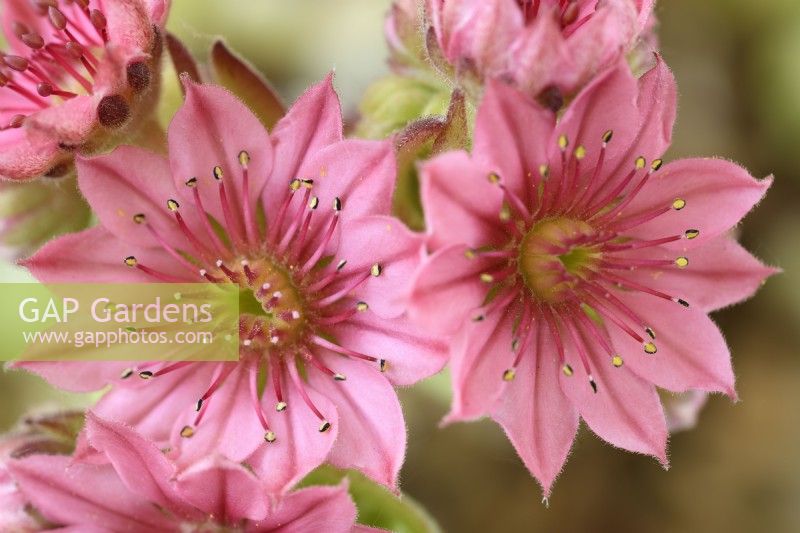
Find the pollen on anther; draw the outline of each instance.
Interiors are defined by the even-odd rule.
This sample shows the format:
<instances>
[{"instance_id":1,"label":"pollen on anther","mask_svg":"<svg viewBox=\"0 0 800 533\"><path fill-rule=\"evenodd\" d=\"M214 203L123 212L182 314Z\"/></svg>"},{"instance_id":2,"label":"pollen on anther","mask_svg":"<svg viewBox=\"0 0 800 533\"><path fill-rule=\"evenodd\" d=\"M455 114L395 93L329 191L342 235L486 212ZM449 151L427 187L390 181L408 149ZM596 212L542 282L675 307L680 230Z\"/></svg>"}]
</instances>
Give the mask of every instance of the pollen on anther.
<instances>
[{"instance_id":1,"label":"pollen on anther","mask_svg":"<svg viewBox=\"0 0 800 533\"><path fill-rule=\"evenodd\" d=\"M638 169L643 169L646 165L646 159L642 156L640 156L636 158L635 163L635 168Z\"/></svg>"},{"instance_id":2,"label":"pollen on anther","mask_svg":"<svg viewBox=\"0 0 800 533\"><path fill-rule=\"evenodd\" d=\"M319 204L319 198L315 196L309 200L309 208L313 210L317 209L317 208Z\"/></svg>"},{"instance_id":3,"label":"pollen on anther","mask_svg":"<svg viewBox=\"0 0 800 533\"><path fill-rule=\"evenodd\" d=\"M488 176L488 179L490 183L494 184L498 184L501 180L499 175L495 172L491 172Z\"/></svg>"},{"instance_id":4,"label":"pollen on anther","mask_svg":"<svg viewBox=\"0 0 800 533\"><path fill-rule=\"evenodd\" d=\"M624 362L621 356L617 355L615 355L611 357L611 362L614 367L618 368L622 366Z\"/></svg>"},{"instance_id":5,"label":"pollen on anther","mask_svg":"<svg viewBox=\"0 0 800 533\"><path fill-rule=\"evenodd\" d=\"M198 181L196 177L192 177L185 182L185 186L190 187L188 188L193 188L197 186Z\"/></svg>"},{"instance_id":6,"label":"pollen on anther","mask_svg":"<svg viewBox=\"0 0 800 533\"><path fill-rule=\"evenodd\" d=\"M139 372L139 377L144 380L148 380L154 377L154 373L151 371L143 371Z\"/></svg>"},{"instance_id":7,"label":"pollen on anther","mask_svg":"<svg viewBox=\"0 0 800 533\"><path fill-rule=\"evenodd\" d=\"M679 268L683 268L687 267L689 263L688 258L684 256L681 256L675 259L675 263Z\"/></svg>"},{"instance_id":8,"label":"pollen on anther","mask_svg":"<svg viewBox=\"0 0 800 533\"><path fill-rule=\"evenodd\" d=\"M173 199L169 199L167 202L167 206L170 211L175 212L179 210L180 206L180 205L177 201Z\"/></svg>"},{"instance_id":9,"label":"pollen on anther","mask_svg":"<svg viewBox=\"0 0 800 533\"><path fill-rule=\"evenodd\" d=\"M193 437L195 433L195 429L191 426L187 425L182 428L180 432L180 436L184 438L189 438Z\"/></svg>"},{"instance_id":10,"label":"pollen on anther","mask_svg":"<svg viewBox=\"0 0 800 533\"><path fill-rule=\"evenodd\" d=\"M561 150L566 150L569 145L569 140L567 136L563 134L558 137L558 145Z\"/></svg>"},{"instance_id":11,"label":"pollen on anther","mask_svg":"<svg viewBox=\"0 0 800 533\"><path fill-rule=\"evenodd\" d=\"M672 204L672 208L676 210L682 210L686 205L686 201L680 198L676 198L673 202Z\"/></svg>"},{"instance_id":12,"label":"pollen on anther","mask_svg":"<svg viewBox=\"0 0 800 533\"><path fill-rule=\"evenodd\" d=\"M487 273L481 273L480 276L480 280L484 283L493 283L494 279L494 278L491 274Z\"/></svg>"},{"instance_id":13,"label":"pollen on anther","mask_svg":"<svg viewBox=\"0 0 800 533\"><path fill-rule=\"evenodd\" d=\"M319 429L319 433L323 433L329 430L331 426L330 422L326 421L323 421L320 426Z\"/></svg>"},{"instance_id":14,"label":"pollen on anther","mask_svg":"<svg viewBox=\"0 0 800 533\"><path fill-rule=\"evenodd\" d=\"M574 373L573 369L570 364L565 364L562 368L563 374L569 377L571 377Z\"/></svg>"},{"instance_id":15,"label":"pollen on anther","mask_svg":"<svg viewBox=\"0 0 800 533\"><path fill-rule=\"evenodd\" d=\"M264 436L264 440L269 443L271 443L275 442L276 438L275 432L271 431L267 431Z\"/></svg>"},{"instance_id":16,"label":"pollen on anther","mask_svg":"<svg viewBox=\"0 0 800 533\"><path fill-rule=\"evenodd\" d=\"M700 233L700 231L696 229L687 229L684 234L685 238L690 240L694 239L698 237Z\"/></svg>"},{"instance_id":17,"label":"pollen on anther","mask_svg":"<svg viewBox=\"0 0 800 533\"><path fill-rule=\"evenodd\" d=\"M377 263L376 263L371 266L370 270L370 274L374 277L376 277L380 276L383 270L381 265Z\"/></svg>"},{"instance_id":18,"label":"pollen on anther","mask_svg":"<svg viewBox=\"0 0 800 533\"><path fill-rule=\"evenodd\" d=\"M128 369L123 370L121 374L120 375L120 379L126 379L130 378L133 374L134 370L130 368L126 368Z\"/></svg>"},{"instance_id":19,"label":"pollen on anther","mask_svg":"<svg viewBox=\"0 0 800 533\"><path fill-rule=\"evenodd\" d=\"M549 166L545 164L543 164L539 166L539 172L541 176L545 179L549 177Z\"/></svg>"},{"instance_id":20,"label":"pollen on anther","mask_svg":"<svg viewBox=\"0 0 800 533\"><path fill-rule=\"evenodd\" d=\"M245 167L249 164L250 160L250 156L248 152L244 150L243 150L239 152L238 156L238 160L241 166Z\"/></svg>"},{"instance_id":21,"label":"pollen on anther","mask_svg":"<svg viewBox=\"0 0 800 533\"><path fill-rule=\"evenodd\" d=\"M296 191L300 188L302 183L300 179L296 178L295 178L290 181L289 186L289 187L291 191Z\"/></svg>"},{"instance_id":22,"label":"pollen on anther","mask_svg":"<svg viewBox=\"0 0 800 533\"><path fill-rule=\"evenodd\" d=\"M581 160L585 158L587 152L585 147L583 145L579 145L574 151L574 155L576 159Z\"/></svg>"},{"instance_id":23,"label":"pollen on anther","mask_svg":"<svg viewBox=\"0 0 800 533\"><path fill-rule=\"evenodd\" d=\"M515 369L511 368L504 371L502 377L504 381L508 382L513 381L516 375L516 373Z\"/></svg>"},{"instance_id":24,"label":"pollen on anther","mask_svg":"<svg viewBox=\"0 0 800 533\"><path fill-rule=\"evenodd\" d=\"M356 307L357 311L361 312L365 312L369 309L369 305L366 302L360 301L356 304Z\"/></svg>"},{"instance_id":25,"label":"pollen on anther","mask_svg":"<svg viewBox=\"0 0 800 533\"><path fill-rule=\"evenodd\" d=\"M134 223L139 224L143 224L146 220L146 215L142 213L138 213L133 216L133 219Z\"/></svg>"},{"instance_id":26,"label":"pollen on anther","mask_svg":"<svg viewBox=\"0 0 800 533\"><path fill-rule=\"evenodd\" d=\"M223 179L224 175L223 169L219 166L215 166L213 169L213 174L214 178L218 181L220 181Z\"/></svg>"},{"instance_id":27,"label":"pollen on anther","mask_svg":"<svg viewBox=\"0 0 800 533\"><path fill-rule=\"evenodd\" d=\"M137 261L135 257L133 256L129 256L124 259L124 263L128 266L130 267L134 267L137 265Z\"/></svg>"},{"instance_id":28,"label":"pollen on anther","mask_svg":"<svg viewBox=\"0 0 800 533\"><path fill-rule=\"evenodd\" d=\"M655 159L651 164L651 170L655 172L659 170L663 165L663 160L661 159Z\"/></svg>"},{"instance_id":29,"label":"pollen on anther","mask_svg":"<svg viewBox=\"0 0 800 533\"><path fill-rule=\"evenodd\" d=\"M465 250L464 254L466 258L471 260L475 258L476 257L476 253L475 250L471 249L466 249L468 250Z\"/></svg>"},{"instance_id":30,"label":"pollen on anther","mask_svg":"<svg viewBox=\"0 0 800 533\"><path fill-rule=\"evenodd\" d=\"M276 411L279 412L285 411L287 407L287 403L282 401L276 404Z\"/></svg>"},{"instance_id":31,"label":"pollen on anther","mask_svg":"<svg viewBox=\"0 0 800 533\"><path fill-rule=\"evenodd\" d=\"M657 353L657 348L655 344L651 342L649 342L644 344L643 348L645 352L646 353L652 355L656 353Z\"/></svg>"},{"instance_id":32,"label":"pollen on anther","mask_svg":"<svg viewBox=\"0 0 800 533\"><path fill-rule=\"evenodd\" d=\"M605 144L609 143L612 139L614 134L613 130L607 130L602 136L602 142Z\"/></svg>"}]
</instances>

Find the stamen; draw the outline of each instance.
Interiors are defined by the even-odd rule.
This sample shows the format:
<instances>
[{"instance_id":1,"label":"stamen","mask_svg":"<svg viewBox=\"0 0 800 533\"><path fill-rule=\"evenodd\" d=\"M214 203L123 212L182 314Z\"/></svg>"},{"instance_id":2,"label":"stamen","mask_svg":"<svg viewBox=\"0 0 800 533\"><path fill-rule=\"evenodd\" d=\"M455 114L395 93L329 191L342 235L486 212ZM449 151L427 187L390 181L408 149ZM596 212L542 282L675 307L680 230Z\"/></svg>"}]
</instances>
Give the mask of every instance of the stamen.
<instances>
[{"instance_id":1,"label":"stamen","mask_svg":"<svg viewBox=\"0 0 800 533\"><path fill-rule=\"evenodd\" d=\"M363 354L341 346L316 335L313 335L311 339L310 339L313 344L320 347L352 358L364 360L371 362L378 362L382 368L386 364L385 360Z\"/></svg>"},{"instance_id":2,"label":"stamen","mask_svg":"<svg viewBox=\"0 0 800 533\"><path fill-rule=\"evenodd\" d=\"M206 233L213 245L218 255L228 257L228 250L223 244L221 240L212 227L208 218L207 212L204 207L202 201L198 188L198 181L196 177L192 177L185 182L185 185L191 189L197 214Z\"/></svg>"},{"instance_id":3,"label":"stamen","mask_svg":"<svg viewBox=\"0 0 800 533\"><path fill-rule=\"evenodd\" d=\"M323 432L330 428L330 424L316 406L308 395L302 382L299 376L294 362L288 362L287 365L289 375L300 395L308 407L322 423L319 429L320 432Z\"/></svg>"},{"instance_id":4,"label":"stamen","mask_svg":"<svg viewBox=\"0 0 800 533\"><path fill-rule=\"evenodd\" d=\"M223 178L224 174L220 166L213 167L213 175L218 184L219 201L223 212L223 216L227 232L231 239L231 245L235 248L241 247L241 236L238 221L233 215L233 212L229 203Z\"/></svg>"},{"instance_id":5,"label":"stamen","mask_svg":"<svg viewBox=\"0 0 800 533\"><path fill-rule=\"evenodd\" d=\"M124 259L124 264L129 267L138 269L156 279L163 282L172 283L182 283L186 281L185 279L155 270L138 262L135 256L129 256Z\"/></svg>"},{"instance_id":6,"label":"stamen","mask_svg":"<svg viewBox=\"0 0 800 533\"><path fill-rule=\"evenodd\" d=\"M276 405L276 412L282 412L287 408L287 404L283 399L281 379L283 363L279 356L270 357L270 372L272 376L272 380L277 402Z\"/></svg>"},{"instance_id":7,"label":"stamen","mask_svg":"<svg viewBox=\"0 0 800 533\"><path fill-rule=\"evenodd\" d=\"M339 221L339 211L336 209L329 225L327 231L314 252L305 263L300 270L301 274L306 274L319 260L322 256L334 233Z\"/></svg>"},{"instance_id":8,"label":"stamen","mask_svg":"<svg viewBox=\"0 0 800 533\"><path fill-rule=\"evenodd\" d=\"M266 442L271 443L276 440L276 436L269 426L261 403L258 391L258 360L254 358L249 370L249 387L251 404L265 432L264 438Z\"/></svg>"},{"instance_id":9,"label":"stamen","mask_svg":"<svg viewBox=\"0 0 800 533\"><path fill-rule=\"evenodd\" d=\"M259 231L255 221L252 202L249 197L249 163L251 159L249 153L243 150L238 153L238 160L242 169L242 189L243 193L242 201L244 208L244 223L248 244L252 245L258 241L259 237Z\"/></svg>"}]
</instances>

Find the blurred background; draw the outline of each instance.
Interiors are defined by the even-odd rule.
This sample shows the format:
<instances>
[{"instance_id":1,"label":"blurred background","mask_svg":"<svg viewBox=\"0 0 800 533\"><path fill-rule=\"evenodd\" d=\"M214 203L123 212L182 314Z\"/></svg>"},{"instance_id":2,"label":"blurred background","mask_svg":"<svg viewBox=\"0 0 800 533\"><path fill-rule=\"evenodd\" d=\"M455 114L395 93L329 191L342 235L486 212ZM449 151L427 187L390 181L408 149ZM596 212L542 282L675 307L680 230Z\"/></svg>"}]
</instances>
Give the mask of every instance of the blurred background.
<instances>
[{"instance_id":1,"label":"blurred background","mask_svg":"<svg viewBox=\"0 0 800 533\"><path fill-rule=\"evenodd\" d=\"M610 531L663 532L686 531L800 531L800 357L792 335L800 324L800 117L800 3L795 0L671 0L658 7L663 55L675 72L680 88L680 105L674 145L667 159L698 155L722 155L743 164L757 176L776 175L776 181L766 200L747 218L740 235L745 245L765 262L783 267L784 273L771 279L755 299L715 315L732 349L741 400L737 405L721 397L711 398L695 430L674 434L670 444L671 470L665 471L652 459L612 449L583 428L565 470L555 487L549 509L540 503L542 494L497 426L488 421L439 429L437 423L447 410L447 377L439 376L403 393L410 434L402 488L419 501L448 532ZM227 0L175 0L170 28L202 55L217 34L223 36L274 82L289 103L305 88L333 68L348 117L356 117L356 105L370 81L387 72L381 26L389 0ZM24 410L45 404L77 405L88 400L52 391L34 377L0 372L0 430L9 427ZM23 274L6 264L0 273L2 281L24 279Z\"/></svg>"}]
</instances>

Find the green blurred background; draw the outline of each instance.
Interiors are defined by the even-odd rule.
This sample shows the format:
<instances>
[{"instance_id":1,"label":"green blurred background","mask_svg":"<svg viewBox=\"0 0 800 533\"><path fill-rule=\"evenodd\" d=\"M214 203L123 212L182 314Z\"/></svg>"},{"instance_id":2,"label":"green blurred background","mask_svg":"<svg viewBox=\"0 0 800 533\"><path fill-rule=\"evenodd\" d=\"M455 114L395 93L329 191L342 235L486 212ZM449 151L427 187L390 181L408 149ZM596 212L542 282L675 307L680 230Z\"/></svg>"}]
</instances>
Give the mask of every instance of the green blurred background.
<instances>
[{"instance_id":1,"label":"green blurred background","mask_svg":"<svg viewBox=\"0 0 800 533\"><path fill-rule=\"evenodd\" d=\"M671 0L660 5L662 52L675 73L680 87L680 105L674 145L667 159L698 155L722 155L738 161L760 177L775 173L776 181L767 198L747 220L740 233L746 246L768 263L781 266L786 272L772 279L754 300L715 315L732 348L741 402L735 405L720 396L711 399L695 430L674 435L670 446L671 470L665 471L652 459L612 449L583 428L547 509L540 503L541 493L498 428L489 421L438 429L437 423L447 409L447 380L442 375L402 394L408 419L410 445L403 475L403 490L425 505L447 532L609 531L636 532L719 531L800 531L800 361L792 334L800 324L800 231L800 3L796 0ZM305 86L334 69L348 118L353 119L358 101L369 82L386 72L382 25L389 0L175 0L170 28L201 54L219 34L266 73L290 103ZM49 390L38 379L18 373L0 373L0 429L8 427L25 410L48 403L77 404L86 399ZM7 265L0 272L2 281L20 280L21 274Z\"/></svg>"}]
</instances>

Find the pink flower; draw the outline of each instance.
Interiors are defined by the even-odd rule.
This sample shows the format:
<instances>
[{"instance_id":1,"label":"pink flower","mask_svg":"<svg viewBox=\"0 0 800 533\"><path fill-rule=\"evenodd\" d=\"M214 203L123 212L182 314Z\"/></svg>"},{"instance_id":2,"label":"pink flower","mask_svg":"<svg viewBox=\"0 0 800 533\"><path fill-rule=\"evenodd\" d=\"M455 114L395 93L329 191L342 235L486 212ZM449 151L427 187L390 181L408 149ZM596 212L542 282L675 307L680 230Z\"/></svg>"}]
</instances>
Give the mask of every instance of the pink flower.
<instances>
[{"instance_id":1,"label":"pink flower","mask_svg":"<svg viewBox=\"0 0 800 533\"><path fill-rule=\"evenodd\" d=\"M92 532L175 532L228 531L297 533L319 531L348 532L353 530L357 512L344 484L330 487L313 487L295 491L278 500L273 500L255 476L240 465L219 457L209 457L188 471L178 473L177 468L155 445L127 426L101 419L90 413L87 418L87 440L98 453L92 462L78 462L67 456L33 455L9 463L9 471L22 492L46 520L69 531Z\"/></svg>"},{"instance_id":2,"label":"pink flower","mask_svg":"<svg viewBox=\"0 0 800 533\"><path fill-rule=\"evenodd\" d=\"M169 0L35 0L5 0L1 2L3 31L10 46L8 53L0 53L0 178L23 180L43 175L60 176L68 172L75 153L91 153L111 147L140 126L143 118L153 112L152 102L158 93L159 60L162 48L161 31L169 6Z\"/></svg>"},{"instance_id":3,"label":"pink flower","mask_svg":"<svg viewBox=\"0 0 800 533\"><path fill-rule=\"evenodd\" d=\"M648 20L653 6L653 0L426 0L427 13L431 26L428 41L429 52L433 58L441 54L455 69L457 76L476 74L480 79L491 78L507 80L531 97L540 97L554 107L560 107L562 96L572 94L603 68L611 65L633 46ZM438 46L440 52L430 50L431 46Z\"/></svg>"},{"instance_id":4,"label":"pink flower","mask_svg":"<svg viewBox=\"0 0 800 533\"><path fill-rule=\"evenodd\" d=\"M502 84L490 84L478 113L473 153L453 152L439 156L423 167L423 199L433 254L416 276L410 313L429 328L457 332L451 351L454 398L449 420L465 420L489 415L502 425L524 462L548 493L568 453L581 417L598 436L618 447L653 455L666 465L667 426L656 387L678 392L695 389L736 396L728 347L707 313L749 297L775 269L763 266L726 233L762 198L772 179L757 181L738 165L719 159L684 159L663 166L660 158L670 143L676 103L674 79L662 61L637 83L624 62L595 79L574 101L557 124L552 113L529 103L522 95Z\"/></svg>"},{"instance_id":5,"label":"pink flower","mask_svg":"<svg viewBox=\"0 0 800 533\"><path fill-rule=\"evenodd\" d=\"M98 227L51 242L25 264L39 280L50 282L186 282L235 283L264 311L241 314L239 363L154 363L131 367L98 363L24 364L59 386L73 390L95 390L110 382L116 387L99 402L97 413L133 424L150 438L173 447L183 468L216 450L236 462L245 461L264 476L272 491L283 491L325 460L346 468L357 468L381 483L394 487L405 451L405 425L393 385L406 385L439 371L446 359L446 346L437 338L413 328L403 315L402 297L407 294L410 277L423 255L423 238L388 216L395 177L395 159L390 141L342 140L341 109L330 78L307 91L268 134L254 115L226 90L185 80L186 100L169 127L169 160L138 148L120 147L109 156L78 160L79 186L102 223ZM225 231L222 238L213 231L209 216ZM263 392L259 392L259 372L268 375ZM305 366L305 378L297 369L298 362Z\"/></svg>"}]
</instances>

